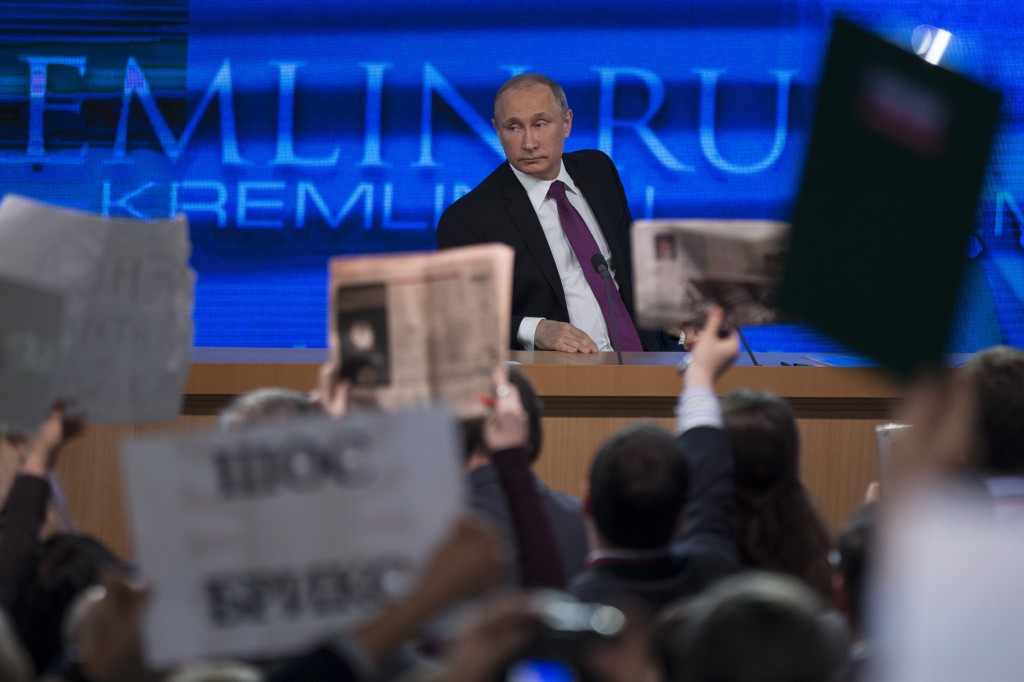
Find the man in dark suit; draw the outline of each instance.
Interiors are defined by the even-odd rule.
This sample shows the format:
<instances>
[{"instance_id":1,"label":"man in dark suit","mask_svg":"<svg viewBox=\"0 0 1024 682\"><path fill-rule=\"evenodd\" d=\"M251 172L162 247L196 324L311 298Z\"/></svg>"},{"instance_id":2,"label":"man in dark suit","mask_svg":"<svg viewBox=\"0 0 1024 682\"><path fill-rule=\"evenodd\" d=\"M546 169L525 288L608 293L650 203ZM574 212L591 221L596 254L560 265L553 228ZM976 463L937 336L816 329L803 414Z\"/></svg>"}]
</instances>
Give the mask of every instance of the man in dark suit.
<instances>
[{"instance_id":1,"label":"man in dark suit","mask_svg":"<svg viewBox=\"0 0 1024 682\"><path fill-rule=\"evenodd\" d=\"M573 113L559 84L540 74L524 74L508 80L496 93L493 124L508 159L474 189L449 207L440 218L437 233L438 249L488 242L503 242L516 250L512 298L511 348L588 353L613 349L614 338L619 337L619 350L661 350L659 333L636 334L632 319L632 281L629 230L632 220L621 181L611 159L600 151L588 150L563 154L564 142L571 132ZM605 291L589 255L583 263L568 227L563 231L566 214L567 210L586 225L582 235L605 258L616 286L611 292L620 322L614 330L607 321ZM548 194L565 190L559 198Z\"/></svg>"},{"instance_id":2,"label":"man in dark suit","mask_svg":"<svg viewBox=\"0 0 1024 682\"><path fill-rule=\"evenodd\" d=\"M625 428L602 444L592 463L584 506L591 546L586 569L570 581L569 592L582 601L613 603L626 602L657 612L672 601L696 594L716 580L739 569L732 454L729 439L722 427L721 414L713 384L739 352L737 332L721 337L722 310L716 307L709 313L707 338L694 351L677 408L679 438L674 438L658 425L642 423Z\"/></svg>"}]
</instances>

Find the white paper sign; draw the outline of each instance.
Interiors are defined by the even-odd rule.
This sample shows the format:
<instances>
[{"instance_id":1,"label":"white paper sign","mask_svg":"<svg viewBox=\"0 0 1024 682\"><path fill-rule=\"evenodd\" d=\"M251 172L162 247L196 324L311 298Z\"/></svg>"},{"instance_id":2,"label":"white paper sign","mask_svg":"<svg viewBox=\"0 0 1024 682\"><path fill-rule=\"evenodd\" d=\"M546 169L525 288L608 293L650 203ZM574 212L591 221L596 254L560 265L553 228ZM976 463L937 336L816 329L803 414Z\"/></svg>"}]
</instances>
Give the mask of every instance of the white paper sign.
<instances>
[{"instance_id":1,"label":"white paper sign","mask_svg":"<svg viewBox=\"0 0 1024 682\"><path fill-rule=\"evenodd\" d=\"M1020 521L998 522L991 499L968 500L956 491L939 490L932 496L888 508L879 563L869 611L875 663L870 679L909 682L959 682L965 680L1008 682L1020 680L1024 669L1024 591L1021 587L1021 576L1024 571L1024 528Z\"/></svg>"},{"instance_id":2,"label":"white paper sign","mask_svg":"<svg viewBox=\"0 0 1024 682\"><path fill-rule=\"evenodd\" d=\"M96 423L123 423L167 420L177 417L190 363L194 273L187 265L191 249L187 223L183 215L172 220L148 222L126 219L116 219L47 205L9 194L0 205L0 273L64 293L67 302L69 352L59 395L74 402Z\"/></svg>"},{"instance_id":3,"label":"white paper sign","mask_svg":"<svg viewBox=\"0 0 1024 682\"><path fill-rule=\"evenodd\" d=\"M410 588L428 554L451 527L462 506L460 444L453 415L441 407L422 411L356 414L341 421L306 419L240 433L216 433L130 441L121 450L137 563L154 588L144 628L148 659L159 667L188 658L270 656L293 653L362 620Z\"/></svg>"},{"instance_id":4,"label":"white paper sign","mask_svg":"<svg viewBox=\"0 0 1024 682\"><path fill-rule=\"evenodd\" d=\"M0 275L0 430L18 433L34 432L44 420L54 400L58 397L56 392L61 360L65 355L65 309L63 297L59 294L15 281Z\"/></svg>"}]
</instances>

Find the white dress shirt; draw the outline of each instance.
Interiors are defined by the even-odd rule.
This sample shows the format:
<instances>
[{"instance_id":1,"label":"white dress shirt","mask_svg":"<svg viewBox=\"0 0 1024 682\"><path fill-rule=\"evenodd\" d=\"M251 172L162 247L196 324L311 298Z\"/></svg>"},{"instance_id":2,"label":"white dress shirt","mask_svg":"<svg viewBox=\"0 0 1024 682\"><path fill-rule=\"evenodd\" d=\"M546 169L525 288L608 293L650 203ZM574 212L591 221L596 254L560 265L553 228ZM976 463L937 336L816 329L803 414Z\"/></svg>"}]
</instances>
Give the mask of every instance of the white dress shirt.
<instances>
[{"instance_id":1,"label":"white dress shirt","mask_svg":"<svg viewBox=\"0 0 1024 682\"><path fill-rule=\"evenodd\" d=\"M560 278L568 310L570 323L588 334L600 351L613 351L605 320L598 301L585 277L582 267L562 229L555 200L546 196L550 187L555 180L560 180L566 185L566 196L579 213L590 230L602 254L608 263L612 283L617 286L614 279L615 267L607 242L590 207L565 169L561 164L559 174L554 180L542 180L526 174L512 167L513 172L522 184L537 215L546 238ZM533 350L535 333L538 323L545 318L524 317L517 332L517 341L528 350ZM584 267L594 267L588 262Z\"/></svg>"}]
</instances>

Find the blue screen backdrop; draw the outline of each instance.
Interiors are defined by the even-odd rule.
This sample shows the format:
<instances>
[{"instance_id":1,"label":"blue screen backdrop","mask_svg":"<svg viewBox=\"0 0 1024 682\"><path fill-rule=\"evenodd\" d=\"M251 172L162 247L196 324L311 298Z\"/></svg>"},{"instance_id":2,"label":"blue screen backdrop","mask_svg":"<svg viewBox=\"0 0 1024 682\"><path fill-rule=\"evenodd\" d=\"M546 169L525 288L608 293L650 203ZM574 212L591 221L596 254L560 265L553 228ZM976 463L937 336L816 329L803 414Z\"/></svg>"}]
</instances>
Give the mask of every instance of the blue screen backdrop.
<instances>
[{"instance_id":1,"label":"blue screen backdrop","mask_svg":"<svg viewBox=\"0 0 1024 682\"><path fill-rule=\"evenodd\" d=\"M433 249L439 213L503 161L500 145L490 125L493 93L507 77L523 71L545 72L563 84L576 117L567 149L600 148L617 162L635 217L788 218L795 197L831 17L838 12L911 49L917 27L938 25L954 35L943 63L1005 92L1003 122L968 254L971 261L949 350L966 353L998 342L1024 346L1024 243L1022 237L1024 53L1015 48L1024 37L1024 12L1016 0L993 0L980 7L960 2L699 0L684 3L563 1L499 6L471 1L302 2L179 0L160 3L82 1L73 3L7 2L0 23L0 190L115 216L164 217L183 210L189 217L197 272L195 346L322 347L326 341L326 260L333 255ZM755 351L839 351L835 342L801 325L778 325L748 331Z\"/></svg>"}]
</instances>

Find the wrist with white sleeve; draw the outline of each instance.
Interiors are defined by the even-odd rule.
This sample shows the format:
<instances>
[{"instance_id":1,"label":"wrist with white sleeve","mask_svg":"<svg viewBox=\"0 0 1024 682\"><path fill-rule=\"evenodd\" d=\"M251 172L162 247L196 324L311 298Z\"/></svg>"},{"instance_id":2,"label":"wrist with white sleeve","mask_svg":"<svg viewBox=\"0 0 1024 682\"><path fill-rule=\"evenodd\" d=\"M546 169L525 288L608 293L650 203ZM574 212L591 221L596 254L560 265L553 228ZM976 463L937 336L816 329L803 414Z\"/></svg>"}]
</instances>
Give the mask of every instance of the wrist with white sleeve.
<instances>
[{"instance_id":1,"label":"wrist with white sleeve","mask_svg":"<svg viewBox=\"0 0 1024 682\"><path fill-rule=\"evenodd\" d=\"M716 428L722 428L723 422L720 404L717 396L712 388L706 387L687 387L680 395L675 409L676 421L676 433L680 434L697 427L706 426Z\"/></svg>"}]
</instances>

